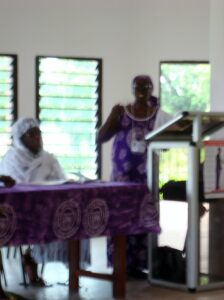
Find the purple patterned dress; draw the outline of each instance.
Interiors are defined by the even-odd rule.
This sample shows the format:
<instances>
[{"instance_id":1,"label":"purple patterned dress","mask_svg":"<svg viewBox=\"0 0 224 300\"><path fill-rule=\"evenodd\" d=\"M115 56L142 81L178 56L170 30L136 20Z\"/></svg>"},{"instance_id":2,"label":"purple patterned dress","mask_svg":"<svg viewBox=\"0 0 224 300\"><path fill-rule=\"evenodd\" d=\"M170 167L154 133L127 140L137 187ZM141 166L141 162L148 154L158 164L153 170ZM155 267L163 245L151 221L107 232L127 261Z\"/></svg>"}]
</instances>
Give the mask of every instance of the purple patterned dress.
<instances>
[{"instance_id":1,"label":"purple patterned dress","mask_svg":"<svg viewBox=\"0 0 224 300\"><path fill-rule=\"evenodd\" d=\"M125 109L125 113L121 116L119 126L120 130L115 137L112 150L112 161L113 167L111 177L112 181L136 182L147 183L147 175L146 168L147 152L146 145L144 142L144 136L148 133L153 130L158 109L154 113L154 114L147 118L143 119L135 118ZM127 243L127 271L146 269L148 265L147 262L147 234L141 234L135 235L128 236ZM113 249L112 244L109 239L108 246L108 253L109 265L112 261L112 255Z\"/></svg>"}]
</instances>

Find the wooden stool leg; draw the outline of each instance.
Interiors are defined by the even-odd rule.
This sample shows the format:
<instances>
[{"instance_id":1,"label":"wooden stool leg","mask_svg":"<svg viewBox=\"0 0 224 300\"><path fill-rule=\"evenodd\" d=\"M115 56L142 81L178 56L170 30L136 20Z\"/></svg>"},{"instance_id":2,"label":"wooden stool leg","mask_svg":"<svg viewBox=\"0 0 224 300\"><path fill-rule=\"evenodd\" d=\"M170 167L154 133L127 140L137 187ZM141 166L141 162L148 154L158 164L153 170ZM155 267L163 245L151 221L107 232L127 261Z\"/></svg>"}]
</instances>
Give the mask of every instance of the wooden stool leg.
<instances>
[{"instance_id":1,"label":"wooden stool leg","mask_svg":"<svg viewBox=\"0 0 224 300\"><path fill-rule=\"evenodd\" d=\"M16 254L17 254L18 247L16 247L15 246L14 251L13 257L16 258Z\"/></svg>"},{"instance_id":2,"label":"wooden stool leg","mask_svg":"<svg viewBox=\"0 0 224 300\"><path fill-rule=\"evenodd\" d=\"M79 276L78 271L80 268L80 241L78 240L71 240L67 243L69 243L69 291L73 292L74 291L78 291L79 285Z\"/></svg>"},{"instance_id":3,"label":"wooden stool leg","mask_svg":"<svg viewBox=\"0 0 224 300\"><path fill-rule=\"evenodd\" d=\"M8 259L9 259L10 253L10 247L7 247L7 256L6 254L7 258Z\"/></svg>"},{"instance_id":4,"label":"wooden stool leg","mask_svg":"<svg viewBox=\"0 0 224 300\"><path fill-rule=\"evenodd\" d=\"M126 289L126 236L114 236L113 239L114 243L113 266L114 264L113 279L113 296L116 298L123 298L125 297Z\"/></svg>"},{"instance_id":5,"label":"wooden stool leg","mask_svg":"<svg viewBox=\"0 0 224 300\"><path fill-rule=\"evenodd\" d=\"M6 288L7 286L7 281L4 268L3 267L2 274L4 281Z\"/></svg>"},{"instance_id":6,"label":"wooden stool leg","mask_svg":"<svg viewBox=\"0 0 224 300\"><path fill-rule=\"evenodd\" d=\"M23 262L23 255L22 246L19 246L19 249L21 261L21 267L22 271L23 281L24 282L20 283L26 287L28 286L28 284L26 278L26 274Z\"/></svg>"},{"instance_id":7,"label":"wooden stool leg","mask_svg":"<svg viewBox=\"0 0 224 300\"><path fill-rule=\"evenodd\" d=\"M7 282L4 268L3 264L2 253L0 249L0 280L1 282L1 277L3 277L5 284L5 286L7 286Z\"/></svg>"},{"instance_id":8,"label":"wooden stool leg","mask_svg":"<svg viewBox=\"0 0 224 300\"><path fill-rule=\"evenodd\" d=\"M42 263L41 270L40 272L41 274L42 277L44 271L45 265L45 263Z\"/></svg>"}]
</instances>

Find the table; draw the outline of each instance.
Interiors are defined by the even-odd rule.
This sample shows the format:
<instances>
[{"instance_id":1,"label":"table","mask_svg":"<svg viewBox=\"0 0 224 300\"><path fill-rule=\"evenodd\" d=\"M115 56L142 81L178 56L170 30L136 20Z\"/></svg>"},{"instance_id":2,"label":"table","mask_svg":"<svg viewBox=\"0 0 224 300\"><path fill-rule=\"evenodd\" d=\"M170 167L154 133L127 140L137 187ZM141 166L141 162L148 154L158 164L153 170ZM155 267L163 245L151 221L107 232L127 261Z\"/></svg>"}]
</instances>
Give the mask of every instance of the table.
<instances>
[{"instance_id":1,"label":"table","mask_svg":"<svg viewBox=\"0 0 224 300\"><path fill-rule=\"evenodd\" d=\"M160 232L159 221L159 216L150 193L146 185L135 183L96 182L80 184L74 183L59 185L16 185L12 188L0 188L0 246L17 246L25 244L36 244L47 243L59 240L69 240L69 285L70 291L78 291L78 276L89 276L104 279L111 280L113 284L113 295L116 297L124 297L125 293L126 256L125 243L125 237L130 234L137 234L149 232ZM112 236L114 239L114 270L112 275L93 273L79 269L79 240L83 238L97 237L95 236Z\"/></svg>"}]
</instances>

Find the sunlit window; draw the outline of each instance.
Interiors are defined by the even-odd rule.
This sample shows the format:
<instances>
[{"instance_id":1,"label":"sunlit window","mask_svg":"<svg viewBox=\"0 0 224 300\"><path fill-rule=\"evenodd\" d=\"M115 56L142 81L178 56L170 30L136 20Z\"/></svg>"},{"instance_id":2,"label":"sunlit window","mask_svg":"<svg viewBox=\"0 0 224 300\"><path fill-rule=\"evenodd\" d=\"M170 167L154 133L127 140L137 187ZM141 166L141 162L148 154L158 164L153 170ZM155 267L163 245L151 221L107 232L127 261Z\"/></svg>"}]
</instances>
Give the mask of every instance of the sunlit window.
<instances>
[{"instance_id":1,"label":"sunlit window","mask_svg":"<svg viewBox=\"0 0 224 300\"><path fill-rule=\"evenodd\" d=\"M37 112L43 134L44 145L46 150L55 154L67 173L79 173L91 179L97 179L99 176L99 152L95 141L96 137L96 130L100 123L101 99L101 60L95 59L82 59L54 57L37 57L36 61L37 73Z\"/></svg>"},{"instance_id":2,"label":"sunlit window","mask_svg":"<svg viewBox=\"0 0 224 300\"><path fill-rule=\"evenodd\" d=\"M207 62L161 62L160 67L160 97L161 109L173 115L182 111L199 111L206 112L210 110L210 64ZM161 153L160 164L160 185L169 180L185 180L187 175L187 158L186 149L172 149L172 150Z\"/></svg>"},{"instance_id":3,"label":"sunlit window","mask_svg":"<svg viewBox=\"0 0 224 300\"><path fill-rule=\"evenodd\" d=\"M172 114L174 114L180 111L201 111L205 112L210 110L210 64L203 62L161 62L160 67L160 97L162 109Z\"/></svg>"},{"instance_id":4,"label":"sunlit window","mask_svg":"<svg viewBox=\"0 0 224 300\"><path fill-rule=\"evenodd\" d=\"M0 157L2 157L6 152L11 143L11 129L12 123L16 120L17 116L17 56L13 55L4 55L0 54Z\"/></svg>"}]
</instances>

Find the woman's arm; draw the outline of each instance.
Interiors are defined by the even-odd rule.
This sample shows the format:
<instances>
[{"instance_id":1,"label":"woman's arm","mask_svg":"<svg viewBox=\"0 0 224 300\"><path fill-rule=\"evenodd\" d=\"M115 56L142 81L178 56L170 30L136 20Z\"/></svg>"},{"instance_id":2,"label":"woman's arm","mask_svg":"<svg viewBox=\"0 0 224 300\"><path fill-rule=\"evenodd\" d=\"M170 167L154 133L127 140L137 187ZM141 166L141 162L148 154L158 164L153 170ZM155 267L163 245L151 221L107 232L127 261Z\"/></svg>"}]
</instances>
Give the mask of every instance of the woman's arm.
<instances>
[{"instance_id":1,"label":"woman's arm","mask_svg":"<svg viewBox=\"0 0 224 300\"><path fill-rule=\"evenodd\" d=\"M121 105L119 104L114 106L110 114L105 122L101 127L98 132L97 137L97 141L98 143L102 143L107 141L111 139L118 131L119 130L119 126L118 121L120 117L123 113L124 111L124 107Z\"/></svg>"}]
</instances>

